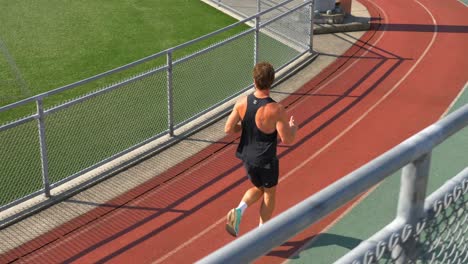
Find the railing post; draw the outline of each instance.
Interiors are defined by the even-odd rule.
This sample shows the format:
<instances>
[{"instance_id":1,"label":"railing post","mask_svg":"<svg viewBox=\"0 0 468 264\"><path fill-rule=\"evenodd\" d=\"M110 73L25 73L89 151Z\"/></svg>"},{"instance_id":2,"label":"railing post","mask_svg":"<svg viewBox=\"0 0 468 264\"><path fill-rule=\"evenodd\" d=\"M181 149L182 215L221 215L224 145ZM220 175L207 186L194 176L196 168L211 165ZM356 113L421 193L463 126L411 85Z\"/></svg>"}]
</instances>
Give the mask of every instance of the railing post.
<instances>
[{"instance_id":1,"label":"railing post","mask_svg":"<svg viewBox=\"0 0 468 264\"><path fill-rule=\"evenodd\" d=\"M309 8L310 20L310 28L309 37L310 35L309 42L309 52L312 53L313 53L313 41L314 23L314 4L313 6L314 1L311 1Z\"/></svg>"},{"instance_id":2,"label":"railing post","mask_svg":"<svg viewBox=\"0 0 468 264\"><path fill-rule=\"evenodd\" d=\"M260 0L257 0L257 13L255 20L255 31L254 56L254 65L256 65L258 63L259 59L258 60L259 54L258 56L259 50L259 39L260 21L260 16L257 14L260 13L261 11L261 4Z\"/></svg>"},{"instance_id":3,"label":"railing post","mask_svg":"<svg viewBox=\"0 0 468 264\"><path fill-rule=\"evenodd\" d=\"M168 50L167 55L167 67L168 65L167 72L167 93L168 113L168 124L169 134L170 136L174 136L174 130L173 109L173 86L172 82L173 78L173 71L172 54L172 50Z\"/></svg>"},{"instance_id":4,"label":"railing post","mask_svg":"<svg viewBox=\"0 0 468 264\"><path fill-rule=\"evenodd\" d=\"M41 165L42 176L44 189L44 193L46 197L50 197L50 187L49 178L47 150L46 141L45 128L44 115L43 98L41 97L36 100L38 119L39 142L40 143Z\"/></svg>"},{"instance_id":5,"label":"railing post","mask_svg":"<svg viewBox=\"0 0 468 264\"><path fill-rule=\"evenodd\" d=\"M416 160L404 167L402 171L400 190L397 213L397 218L401 219L406 224L413 226L413 231L411 234L409 239L405 242L403 246L398 245L392 253L392 257L396 258L398 263L407 263L408 259L417 254L414 249L415 243L411 236L414 231L414 226L424 214L424 203L426 195L428 178L429 175L431 152L423 155Z\"/></svg>"}]
</instances>

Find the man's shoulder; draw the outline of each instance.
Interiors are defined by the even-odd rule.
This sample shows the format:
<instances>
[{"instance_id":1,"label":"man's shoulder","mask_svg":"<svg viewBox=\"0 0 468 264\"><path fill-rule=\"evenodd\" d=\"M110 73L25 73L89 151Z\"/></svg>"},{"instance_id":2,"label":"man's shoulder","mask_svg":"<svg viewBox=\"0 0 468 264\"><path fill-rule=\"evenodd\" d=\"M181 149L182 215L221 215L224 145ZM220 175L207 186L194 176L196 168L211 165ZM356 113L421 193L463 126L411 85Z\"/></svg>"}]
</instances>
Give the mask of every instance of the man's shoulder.
<instances>
[{"instance_id":1,"label":"man's shoulder","mask_svg":"<svg viewBox=\"0 0 468 264\"><path fill-rule=\"evenodd\" d=\"M268 103L266 106L267 109L271 111L276 112L284 111L284 106L279 103L274 101L275 102Z\"/></svg>"},{"instance_id":2,"label":"man's shoulder","mask_svg":"<svg viewBox=\"0 0 468 264\"><path fill-rule=\"evenodd\" d=\"M245 105L247 102L247 95L242 95L237 99L236 104L237 106L241 105Z\"/></svg>"},{"instance_id":3,"label":"man's shoulder","mask_svg":"<svg viewBox=\"0 0 468 264\"><path fill-rule=\"evenodd\" d=\"M265 109L268 113L271 116L277 118L284 112L284 108L282 104L275 102L273 102L266 105Z\"/></svg>"}]
</instances>

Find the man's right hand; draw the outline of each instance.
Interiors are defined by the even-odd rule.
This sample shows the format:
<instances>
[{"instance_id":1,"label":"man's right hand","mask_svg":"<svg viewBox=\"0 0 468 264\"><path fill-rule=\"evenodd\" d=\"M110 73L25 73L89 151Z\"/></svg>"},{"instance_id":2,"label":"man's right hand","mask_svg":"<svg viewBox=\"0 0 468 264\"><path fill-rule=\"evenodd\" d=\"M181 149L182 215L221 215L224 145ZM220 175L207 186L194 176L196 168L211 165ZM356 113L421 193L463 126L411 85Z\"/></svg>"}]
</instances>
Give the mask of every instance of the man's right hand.
<instances>
[{"instance_id":1,"label":"man's right hand","mask_svg":"<svg viewBox=\"0 0 468 264\"><path fill-rule=\"evenodd\" d=\"M296 132L298 128L296 124L293 116L290 116L289 121L288 123L288 118L284 108L280 104L279 106L279 119L276 126L277 130L282 142L285 144L292 144L294 141L296 136Z\"/></svg>"},{"instance_id":2,"label":"man's right hand","mask_svg":"<svg viewBox=\"0 0 468 264\"><path fill-rule=\"evenodd\" d=\"M292 116L291 115L289 122L289 126L291 127L296 126L297 127L295 123L294 117Z\"/></svg>"}]
</instances>

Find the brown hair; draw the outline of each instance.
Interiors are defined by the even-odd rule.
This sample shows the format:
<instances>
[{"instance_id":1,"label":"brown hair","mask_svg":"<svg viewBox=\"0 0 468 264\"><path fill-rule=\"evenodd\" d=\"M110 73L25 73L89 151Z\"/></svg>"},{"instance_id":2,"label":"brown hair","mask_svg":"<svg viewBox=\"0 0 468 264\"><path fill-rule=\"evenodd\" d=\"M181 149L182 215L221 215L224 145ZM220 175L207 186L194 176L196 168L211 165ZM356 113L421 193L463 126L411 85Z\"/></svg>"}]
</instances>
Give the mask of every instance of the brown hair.
<instances>
[{"instance_id":1,"label":"brown hair","mask_svg":"<svg viewBox=\"0 0 468 264\"><path fill-rule=\"evenodd\" d=\"M253 72L253 77L255 82L258 89L263 90L270 89L275 77L275 71L273 67L270 63L266 62L260 62L255 65Z\"/></svg>"}]
</instances>

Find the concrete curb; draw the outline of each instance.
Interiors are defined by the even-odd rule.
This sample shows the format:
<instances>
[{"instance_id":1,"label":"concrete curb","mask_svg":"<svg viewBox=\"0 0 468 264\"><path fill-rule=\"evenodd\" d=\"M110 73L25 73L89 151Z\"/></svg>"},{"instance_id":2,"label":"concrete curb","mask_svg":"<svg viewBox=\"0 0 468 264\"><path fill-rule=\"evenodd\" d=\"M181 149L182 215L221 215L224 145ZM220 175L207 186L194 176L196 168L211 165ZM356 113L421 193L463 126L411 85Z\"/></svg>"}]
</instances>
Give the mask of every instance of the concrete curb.
<instances>
[{"instance_id":1,"label":"concrete curb","mask_svg":"<svg viewBox=\"0 0 468 264\"><path fill-rule=\"evenodd\" d=\"M340 32L362 31L363 31L369 30L370 26L370 23L354 22L350 22L352 23L338 24L315 24L314 27L314 34L328 34Z\"/></svg>"}]
</instances>

